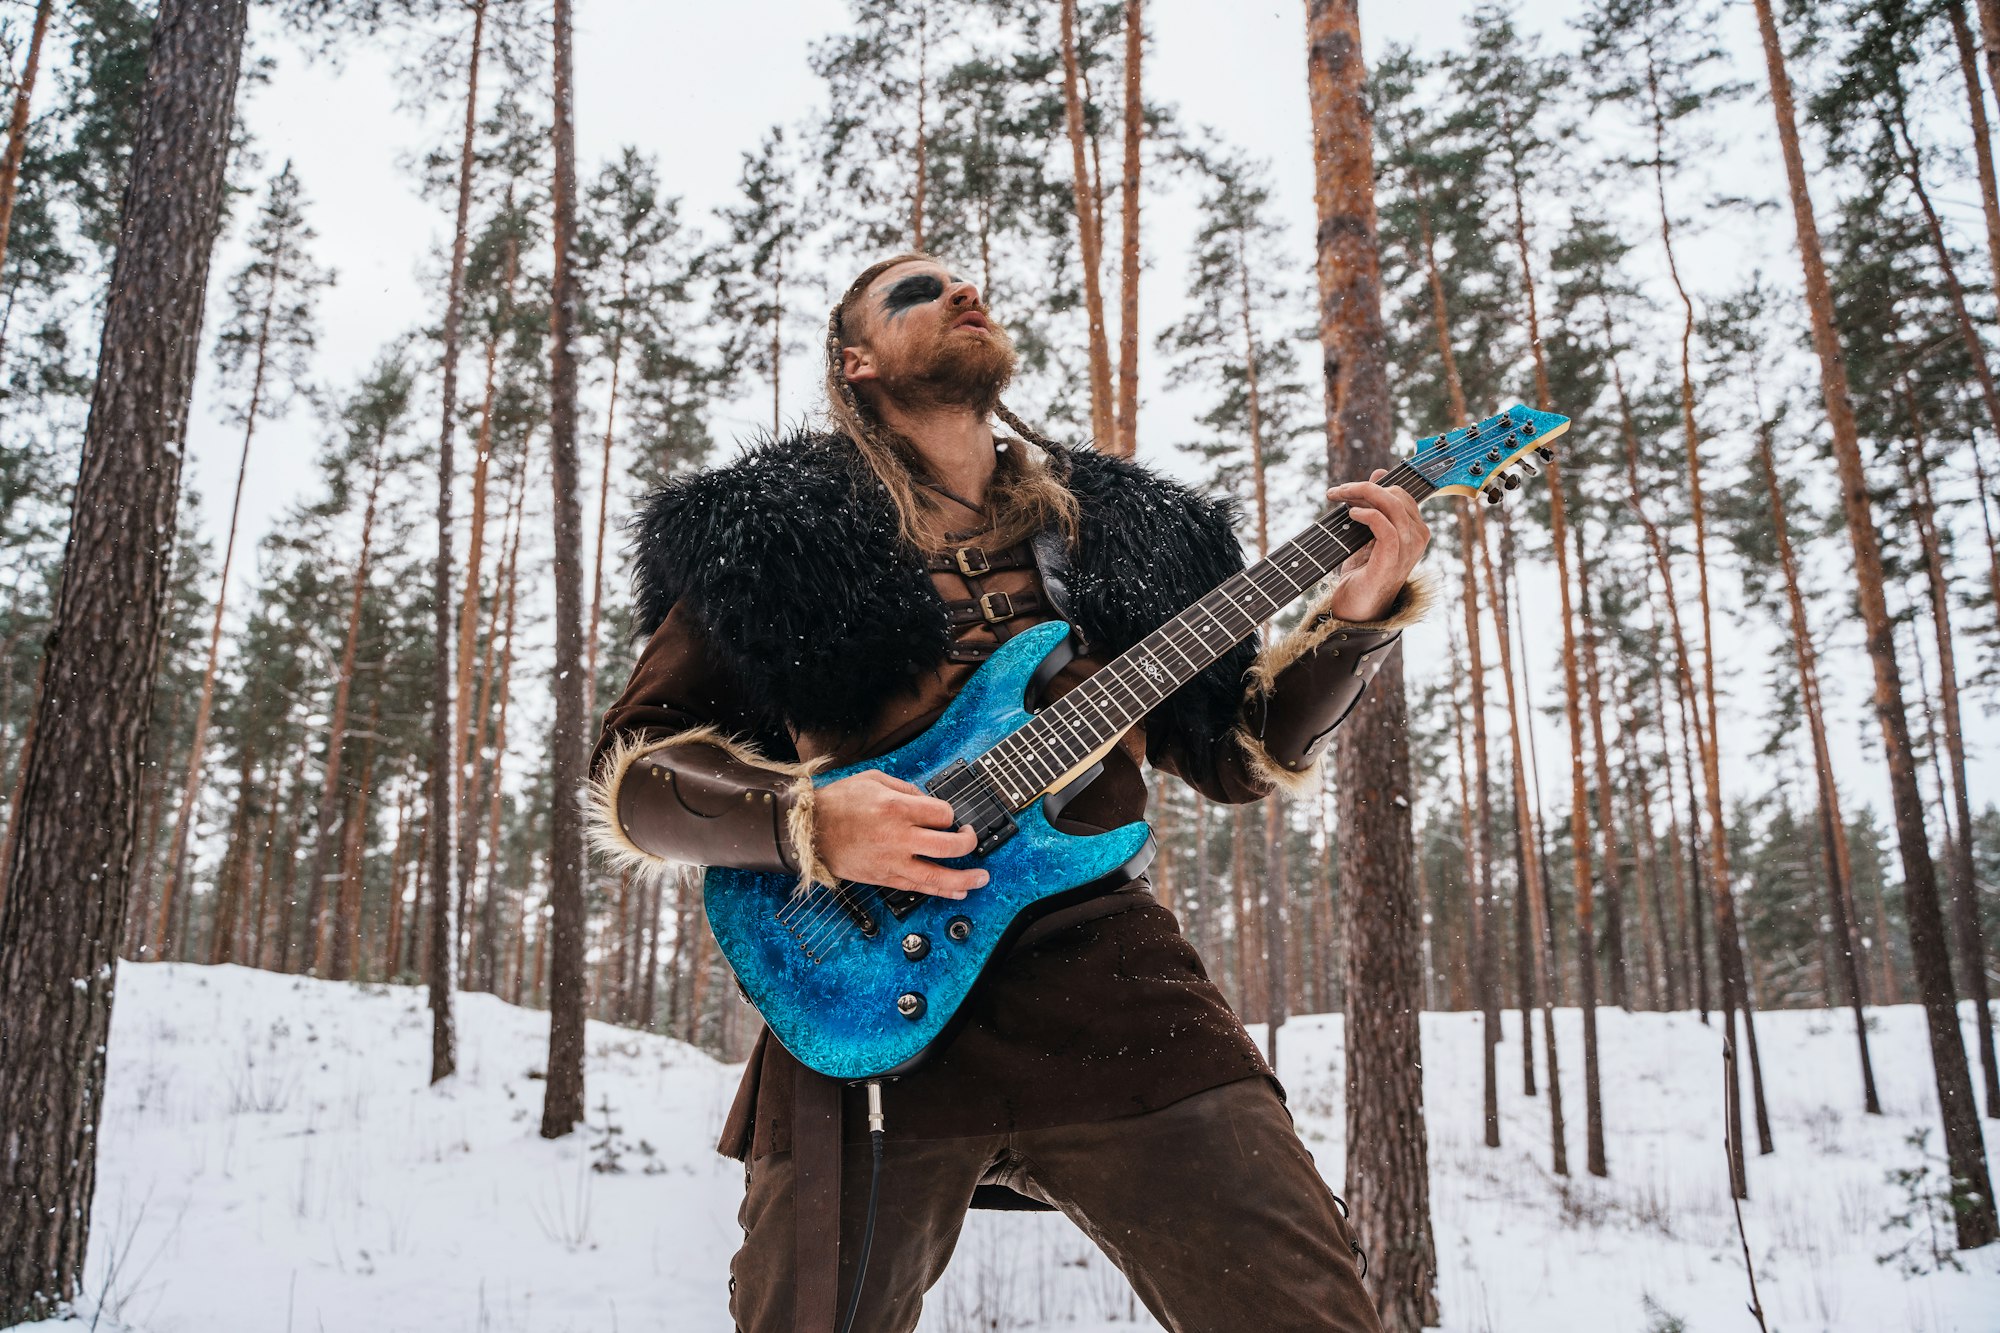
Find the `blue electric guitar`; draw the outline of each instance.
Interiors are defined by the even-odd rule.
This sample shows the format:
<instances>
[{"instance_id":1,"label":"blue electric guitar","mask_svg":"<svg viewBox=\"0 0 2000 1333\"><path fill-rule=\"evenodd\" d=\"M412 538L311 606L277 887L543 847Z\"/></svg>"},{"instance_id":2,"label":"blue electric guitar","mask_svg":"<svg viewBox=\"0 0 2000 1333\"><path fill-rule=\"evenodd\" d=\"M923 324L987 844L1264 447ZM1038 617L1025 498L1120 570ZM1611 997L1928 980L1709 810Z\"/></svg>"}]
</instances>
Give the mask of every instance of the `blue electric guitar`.
<instances>
[{"instance_id":1,"label":"blue electric guitar","mask_svg":"<svg viewBox=\"0 0 2000 1333\"><path fill-rule=\"evenodd\" d=\"M908 1073L950 1034L983 972L1035 917L1128 881L1146 867L1155 849L1144 821L1084 837L1052 828L1048 809L1086 782L1118 739L1154 707L1371 540L1370 531L1337 505L1296 538L1225 582L1051 705L1031 713L1029 703L1070 657L1068 624L1057 620L1034 625L1003 642L924 734L889 754L814 776L820 786L870 768L899 777L953 803L957 825L970 825L980 837L975 852L948 865L985 867L990 881L961 901L847 882L800 890L787 875L722 868L707 870L705 893L710 928L745 992L781 1043L806 1066L834 1078L860 1080ZM1547 443L1570 425L1566 417L1517 406L1472 426L1427 439L1383 480L1424 501L1435 494L1483 494L1493 503L1536 469L1529 455L1553 459Z\"/></svg>"}]
</instances>

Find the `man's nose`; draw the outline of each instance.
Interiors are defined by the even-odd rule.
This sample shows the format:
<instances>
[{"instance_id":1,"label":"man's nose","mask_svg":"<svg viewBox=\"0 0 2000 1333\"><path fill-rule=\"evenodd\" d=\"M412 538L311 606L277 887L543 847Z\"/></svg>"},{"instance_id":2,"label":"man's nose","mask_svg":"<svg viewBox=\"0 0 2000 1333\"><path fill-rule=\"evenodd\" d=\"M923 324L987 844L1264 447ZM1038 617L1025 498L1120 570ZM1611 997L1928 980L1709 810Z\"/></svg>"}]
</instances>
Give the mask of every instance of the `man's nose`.
<instances>
[{"instance_id":1,"label":"man's nose","mask_svg":"<svg viewBox=\"0 0 2000 1333\"><path fill-rule=\"evenodd\" d=\"M952 286L947 293L947 303L954 309L980 305L980 294L978 285L968 280L962 280Z\"/></svg>"}]
</instances>

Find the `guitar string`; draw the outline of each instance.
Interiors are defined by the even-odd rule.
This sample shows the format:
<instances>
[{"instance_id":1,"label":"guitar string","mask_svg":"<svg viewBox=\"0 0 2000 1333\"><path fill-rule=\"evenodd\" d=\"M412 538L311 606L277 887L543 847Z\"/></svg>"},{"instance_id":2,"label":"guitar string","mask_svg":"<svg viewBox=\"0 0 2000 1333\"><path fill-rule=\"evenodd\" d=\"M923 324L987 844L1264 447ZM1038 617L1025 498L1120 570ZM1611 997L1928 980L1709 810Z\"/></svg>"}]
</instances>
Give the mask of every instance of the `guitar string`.
<instances>
[{"instance_id":1,"label":"guitar string","mask_svg":"<svg viewBox=\"0 0 2000 1333\"><path fill-rule=\"evenodd\" d=\"M1137 644L1129 666L1108 668L1089 682L1100 687L1068 710L1055 705L994 747L1012 768L1026 768L1031 779L1024 789L1033 789L1061 775L1082 756L1060 753L1051 740L1068 749L1068 738L1060 728L1078 729L1071 715L1092 704L1111 721L1111 731L1128 727L1186 681L1179 681L1150 701L1133 675L1161 661L1160 648L1171 648L1197 673L1201 668L1181 645L1195 613L1206 609L1212 628L1224 628L1223 617L1214 614L1213 593ZM1238 577L1261 596L1283 606L1307 587L1285 571L1297 567L1301 553L1328 567L1312 579L1316 582L1373 538L1365 527L1347 518L1347 506L1338 506L1302 534ZM1401 485L1420 501L1435 493L1439 483L1424 470L1435 463L1461 464L1519 429L1523 451L1532 443L1532 424L1502 414L1473 427L1455 442L1446 435L1420 441L1416 453L1383 478L1382 484ZM1216 592L1251 627L1265 618L1238 605L1226 584ZM1215 652L1197 631L1192 639L1211 664L1227 647ZM1138 707L1136 712L1119 702L1114 691L1122 687ZM1292 586L1289 592L1268 586L1273 576ZM1249 631L1228 627L1231 645ZM1323 547L1329 542L1343 552L1335 559ZM1082 747L1083 754L1102 743L1101 739ZM1327 523L1339 524L1340 534L1328 530ZM1359 538L1351 547L1342 535Z\"/></svg>"},{"instance_id":2,"label":"guitar string","mask_svg":"<svg viewBox=\"0 0 2000 1333\"><path fill-rule=\"evenodd\" d=\"M812 910L800 916L812 894L795 895L774 917L803 938L803 932L814 931L826 920L837 920L848 914L840 899L843 890L838 886L826 886L828 891L823 897L830 901L812 905ZM966 769L952 774L931 792L957 806L959 797L970 788L983 805L990 803L990 797L972 782L976 775L969 764ZM972 823L975 828L983 826L988 811L974 808L975 819L960 821ZM851 887L873 889L878 897L894 890L885 890L880 886L861 886L850 883Z\"/></svg>"},{"instance_id":3,"label":"guitar string","mask_svg":"<svg viewBox=\"0 0 2000 1333\"><path fill-rule=\"evenodd\" d=\"M1115 718L1114 729L1122 732L1187 681L1179 681L1152 700L1147 700L1140 685L1128 674L1158 660L1158 647L1172 647L1192 669L1189 677L1210 665L1264 619L1238 604L1228 590L1231 583L1241 582L1263 598L1275 601L1274 609L1304 592L1372 540L1372 533L1348 517L1350 507L1342 505L1312 523L1307 531L1248 569L1239 572L1213 592L1148 635L1135 648L1146 651L1132 653L1133 666L1096 673L1112 677L1100 685L1095 676L990 749L986 754L932 789L931 793L958 805L957 797L970 790L983 806L991 803L993 783L990 776L977 773L976 764L991 758L1012 777L1028 776L1022 791L1047 783L1096 747L1088 744L1081 754L1063 757L1048 748L1038 755L1033 749L1035 737L1023 735L1046 719L1050 722L1039 729L1054 735L1053 722L1067 722L1066 714L1093 703L1110 719ZM873 885L858 885L851 882L844 886L811 886L824 889L823 899L828 900L802 919L797 915L802 904L812 898L812 889L796 897L777 917L798 935L810 954L817 952L850 914L842 896L852 897L853 889L860 889L886 908L889 889ZM1233 612L1247 620L1249 627L1216 650L1185 619L1219 593ZM1446 437L1437 437L1437 444L1445 445L1445 456L1459 464L1491 442L1487 433L1495 420L1506 424L1492 434L1510 434L1517 428L1523 431L1524 446L1529 439L1529 425L1503 415L1481 423L1459 442L1452 442ZM1437 483L1421 469L1423 441L1419 444L1419 453L1383 477L1381 485L1402 485L1421 501L1437 490ZM1286 574L1280 558L1289 547L1297 549L1291 560L1295 568L1299 553L1326 567L1303 584ZM1086 699L1052 719L1050 714L1090 686L1100 686L1095 692L1102 700ZM1208 661L1197 666L1176 635L1186 635L1199 653L1208 654ZM1118 701L1112 691L1123 686L1138 709L1127 718L1128 707ZM1053 773L1043 774L1034 765L1035 759L1055 758L1060 766ZM1273 574L1292 586L1289 594L1263 586ZM1341 532L1361 538L1352 547L1325 524L1339 524ZM1207 612L1213 626L1235 634L1211 608ZM1339 548L1341 554L1335 558L1323 548L1328 544ZM1407 484L1413 481L1424 487L1421 495ZM1018 753L1000 754L1011 742ZM956 822L980 827L982 821L962 820ZM980 775L988 778L986 785L975 782ZM1157 636L1158 646L1149 646ZM865 901L857 905L866 910Z\"/></svg>"},{"instance_id":4,"label":"guitar string","mask_svg":"<svg viewBox=\"0 0 2000 1333\"><path fill-rule=\"evenodd\" d=\"M1350 519L1347 506L1338 506L1297 538L1254 566L1229 580L1217 590L1233 612L1245 619L1252 630L1261 618L1237 604L1229 589L1229 583L1241 582L1263 597L1275 600L1280 605L1303 592L1308 585L1300 583L1285 572L1280 558L1289 547L1327 566L1325 570L1313 576L1311 582L1316 582L1367 544L1373 535L1366 528ZM1195 672L1205 668L1249 631L1237 632L1221 649L1211 652L1211 645L1183 619L1202 607L1209 599L1205 599L1168 622L1135 646L1146 650L1143 659L1158 658L1157 648L1148 645L1156 636L1160 641L1159 646L1172 647ZM1050 750L1038 756L1033 749L1033 737L1023 736L1035 722L1048 717L1065 699L1055 704L981 757L994 759L1013 776L1027 775L1031 781L1023 785L1023 791L1056 777L1071 763L1080 761L1082 755L1056 756L1060 765L1054 773L1043 775L1031 764L1034 759L1054 755ZM1102 700L1080 700L1076 712L1085 704L1094 703L1108 719L1116 718L1114 729L1123 730L1173 692L1170 688L1157 698L1148 702L1140 686L1123 671L1099 673L1111 676L1096 692ZM826 944L830 935L837 936L841 922L850 915L842 898L856 888L865 888L870 895L886 908L888 891L880 886L859 886L850 884L845 887L828 885L823 896L827 901L801 922L788 920L796 915L796 909L780 914L788 923L812 932L811 937L802 941L810 953ZM1403 463L1383 478L1383 484L1403 485L1421 500L1436 490L1436 483L1417 466L1418 460ZM1483 423L1455 445L1441 439L1452 462L1463 462L1459 454L1488 443L1486 436L1487 423ZM969 764L967 769L954 774L948 783L940 783L933 793L956 804L954 797L970 786L974 770ZM1187 634L1198 651L1209 655L1209 662L1198 666L1183 648L1177 634ZM1127 708L1116 699L1113 689L1124 687L1139 708L1126 719ZM1274 574L1292 586L1289 595L1265 587L1264 583ZM1327 527L1327 523L1338 524L1342 533L1360 538L1352 547ZM997 753L1009 742L1027 753L1009 755ZM1209 618L1213 627L1227 629L1222 619L1209 608ZM1328 544L1338 547L1341 553L1336 559L1323 549ZM1407 484L1413 480L1424 488L1420 495ZM974 787L981 796L990 799L990 792ZM1503 434L1515 429L1510 418ZM1040 729L1055 735L1053 724ZM1049 722L1067 721L1059 714ZM1080 685L1071 695L1080 694L1085 687ZM1291 560L1296 568L1296 553ZM1176 682L1173 689L1186 682ZM1088 684L1099 685L1095 679ZM865 901L860 906L866 911Z\"/></svg>"}]
</instances>

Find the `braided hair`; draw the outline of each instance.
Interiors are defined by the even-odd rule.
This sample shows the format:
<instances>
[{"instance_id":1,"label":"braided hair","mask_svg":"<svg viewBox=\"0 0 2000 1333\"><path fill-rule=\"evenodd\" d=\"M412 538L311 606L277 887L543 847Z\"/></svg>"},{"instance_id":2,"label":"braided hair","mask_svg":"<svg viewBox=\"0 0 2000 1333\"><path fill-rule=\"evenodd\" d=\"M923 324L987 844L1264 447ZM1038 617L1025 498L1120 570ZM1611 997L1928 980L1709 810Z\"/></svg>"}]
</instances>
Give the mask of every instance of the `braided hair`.
<instances>
[{"instance_id":1,"label":"braided hair","mask_svg":"<svg viewBox=\"0 0 2000 1333\"><path fill-rule=\"evenodd\" d=\"M849 285L830 313L825 340L827 409L834 427L854 445L860 456L885 489L898 516L902 539L921 552L943 547L945 524L938 502L916 482L925 462L912 444L892 430L861 399L844 373L842 351L851 342L845 331L845 319L872 283L887 269L909 262L939 263L931 255L908 251L871 263ZM1030 427L1003 403L995 402L995 414L1019 439L1035 446L1035 451L1001 445L987 499L996 523L989 541L998 550L1052 526L1073 542L1078 524L1077 502L1064 483L1068 470L1067 450Z\"/></svg>"}]
</instances>

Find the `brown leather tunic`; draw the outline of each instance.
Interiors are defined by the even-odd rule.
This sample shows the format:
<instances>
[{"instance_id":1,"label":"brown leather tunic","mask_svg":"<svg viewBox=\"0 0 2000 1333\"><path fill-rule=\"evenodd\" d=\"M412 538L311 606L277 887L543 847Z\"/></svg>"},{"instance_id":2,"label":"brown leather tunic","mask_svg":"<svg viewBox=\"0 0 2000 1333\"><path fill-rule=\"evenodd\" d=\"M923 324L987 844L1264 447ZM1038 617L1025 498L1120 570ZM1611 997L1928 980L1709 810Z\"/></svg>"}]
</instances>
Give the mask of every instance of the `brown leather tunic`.
<instances>
[{"instance_id":1,"label":"brown leather tunic","mask_svg":"<svg viewBox=\"0 0 2000 1333\"><path fill-rule=\"evenodd\" d=\"M967 1020L948 1046L917 1072L884 1089L885 1107L898 1138L954 1137L1083 1122L1159 1109L1195 1092L1271 1071L1167 908L1151 897L1142 879L1117 896L1131 904L1110 914L1033 936L993 968L970 1002ZM931 578L948 608L979 607L991 614L959 609L948 658L909 691L885 702L873 723L857 736L794 735L798 755L845 765L893 750L928 727L1001 640L1054 616L1026 547L988 555L989 573L934 569ZM703 646L703 630L682 606L674 607L650 639L622 696L606 713L598 757L622 734L679 732L709 721L747 735L751 730L743 703ZM791 1149L796 1060L762 1031L721 1135L720 1151L740 1159ZM1107 829L1145 816L1145 732L1135 727L1105 759L1103 773L1073 799L1055 823L1077 833ZM1241 804L1269 791L1234 746L1223 745L1215 772L1189 772L1177 753L1156 753L1153 762L1215 800ZM1105 664L1081 655L1056 675L1047 696L1059 698ZM867 1127L862 1091L844 1093L843 1136L865 1142ZM951 533L952 541L978 548L980 530Z\"/></svg>"}]
</instances>

